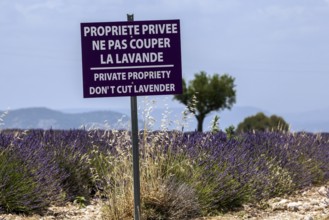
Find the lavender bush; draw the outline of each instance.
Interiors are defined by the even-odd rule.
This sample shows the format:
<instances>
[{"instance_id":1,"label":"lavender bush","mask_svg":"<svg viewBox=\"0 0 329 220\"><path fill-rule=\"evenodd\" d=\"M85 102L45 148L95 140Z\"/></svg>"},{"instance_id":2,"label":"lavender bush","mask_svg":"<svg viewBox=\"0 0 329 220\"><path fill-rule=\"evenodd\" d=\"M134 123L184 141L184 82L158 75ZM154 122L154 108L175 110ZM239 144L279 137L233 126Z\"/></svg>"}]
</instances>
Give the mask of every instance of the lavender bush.
<instances>
[{"instance_id":1,"label":"lavender bush","mask_svg":"<svg viewBox=\"0 0 329 220\"><path fill-rule=\"evenodd\" d=\"M11 212L22 212L27 213L41 211L51 204L53 202L61 201L61 191L60 182L62 178L60 175L56 165L52 163L48 156L48 152L41 148L40 142L35 139L30 139L28 135L23 135L19 132L6 134L0 133L0 144L0 205L1 209Z\"/></svg>"},{"instance_id":2,"label":"lavender bush","mask_svg":"<svg viewBox=\"0 0 329 220\"><path fill-rule=\"evenodd\" d=\"M258 202L272 197L291 193L296 190L312 184L320 184L329 180L329 134L323 134L266 132L235 134L228 136L222 132L207 133L167 131L155 132L141 131L140 136L140 155L142 210L144 219L188 219L202 215L214 214L232 209L248 202ZM74 130L66 131L46 130L31 130L27 131L1 130L0 135L0 210L10 212L23 212L27 213L41 211L51 204L59 204L82 197L88 203L89 199L98 196L106 200L106 208L104 208L104 219L114 219L131 218L133 214L132 161L130 133L126 131L104 130Z\"/></svg>"}]
</instances>

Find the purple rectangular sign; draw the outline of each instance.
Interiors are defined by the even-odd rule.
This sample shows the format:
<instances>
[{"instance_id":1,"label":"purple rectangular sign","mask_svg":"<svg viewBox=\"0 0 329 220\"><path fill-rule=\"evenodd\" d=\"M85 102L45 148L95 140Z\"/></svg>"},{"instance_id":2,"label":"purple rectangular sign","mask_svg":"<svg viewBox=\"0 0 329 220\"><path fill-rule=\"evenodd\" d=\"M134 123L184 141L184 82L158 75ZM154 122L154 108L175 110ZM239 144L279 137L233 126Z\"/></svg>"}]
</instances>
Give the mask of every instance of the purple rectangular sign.
<instances>
[{"instance_id":1,"label":"purple rectangular sign","mask_svg":"<svg viewBox=\"0 0 329 220\"><path fill-rule=\"evenodd\" d=\"M85 23L81 23L82 66L83 70L83 88L84 98L101 97L128 96L155 95L177 94L182 93L182 76L181 55L180 32L180 24L179 20L162 20L158 21L111 22Z\"/></svg>"}]
</instances>

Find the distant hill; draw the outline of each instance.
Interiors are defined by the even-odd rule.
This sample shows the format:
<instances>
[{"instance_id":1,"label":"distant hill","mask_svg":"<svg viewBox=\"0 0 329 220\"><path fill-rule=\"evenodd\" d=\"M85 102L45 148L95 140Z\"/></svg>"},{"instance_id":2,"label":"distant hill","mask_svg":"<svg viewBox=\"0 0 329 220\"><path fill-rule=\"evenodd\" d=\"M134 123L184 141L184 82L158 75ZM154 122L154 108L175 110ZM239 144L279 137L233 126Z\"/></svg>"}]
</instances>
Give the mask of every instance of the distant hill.
<instances>
[{"instance_id":1,"label":"distant hill","mask_svg":"<svg viewBox=\"0 0 329 220\"><path fill-rule=\"evenodd\" d=\"M130 125L130 110L126 109L116 110L121 112L107 110L77 109L69 111L57 111L46 108L26 108L24 109L10 110L8 114L3 118L4 124L0 128L12 128L27 129L36 128L47 129L51 128L56 129L69 129L80 128L84 125L87 129L91 127L102 128L128 129ZM329 109L294 113L279 113L267 111L256 107L234 106L231 110L227 110L220 112L213 112L207 116L204 122L204 130L209 130L211 123L216 114L220 117L219 126L223 130L231 125L237 126L244 118L255 114L259 112L263 112L267 115L275 114L283 117L291 126L292 131L325 132L329 132ZM166 110L155 106L150 114L151 118L145 120L139 112L139 129L145 129L144 125L154 124L147 129L158 130L162 129L161 124L170 130L174 129L178 130L182 130L182 115L183 107L170 108ZM197 123L193 116L184 127L184 131L192 131L196 129ZM1 110L0 115L4 112Z\"/></svg>"},{"instance_id":2,"label":"distant hill","mask_svg":"<svg viewBox=\"0 0 329 220\"><path fill-rule=\"evenodd\" d=\"M33 128L48 129L52 128L55 129L71 129L84 127L88 128L92 127L103 128L107 126L118 129L123 128L127 128L127 124L130 119L121 113L110 111L97 111L81 113L66 113L59 111L52 110L47 108L26 108L24 109L10 110L7 115L3 119L4 126L3 124L0 128L8 128L29 129ZM0 111L0 115L4 112Z\"/></svg>"}]
</instances>

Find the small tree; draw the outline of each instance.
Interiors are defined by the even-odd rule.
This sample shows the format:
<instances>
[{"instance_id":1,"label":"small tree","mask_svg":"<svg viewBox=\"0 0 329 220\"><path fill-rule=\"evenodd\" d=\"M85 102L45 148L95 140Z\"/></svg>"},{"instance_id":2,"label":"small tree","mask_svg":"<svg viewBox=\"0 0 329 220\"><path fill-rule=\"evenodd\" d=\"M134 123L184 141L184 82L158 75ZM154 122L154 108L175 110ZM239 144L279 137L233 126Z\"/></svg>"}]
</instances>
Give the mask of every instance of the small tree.
<instances>
[{"instance_id":1,"label":"small tree","mask_svg":"<svg viewBox=\"0 0 329 220\"><path fill-rule=\"evenodd\" d=\"M244 121L239 124L237 128L238 133L239 132L244 132L253 130L258 131L288 131L289 129L289 124L281 117L274 115L267 117L264 113L260 112L253 116L248 117L244 119Z\"/></svg>"},{"instance_id":2,"label":"small tree","mask_svg":"<svg viewBox=\"0 0 329 220\"><path fill-rule=\"evenodd\" d=\"M207 114L211 112L226 109L230 109L236 101L236 94L234 82L234 78L226 74L222 75L215 74L212 76L208 76L203 70L199 73L195 74L195 79L190 81L187 87L185 80L183 80L183 94L179 94L174 96L174 98L183 104L187 106L190 112L194 114L197 120L198 124L198 131L203 131L203 122ZM192 101L195 95L197 102L193 108L189 106Z\"/></svg>"}]
</instances>

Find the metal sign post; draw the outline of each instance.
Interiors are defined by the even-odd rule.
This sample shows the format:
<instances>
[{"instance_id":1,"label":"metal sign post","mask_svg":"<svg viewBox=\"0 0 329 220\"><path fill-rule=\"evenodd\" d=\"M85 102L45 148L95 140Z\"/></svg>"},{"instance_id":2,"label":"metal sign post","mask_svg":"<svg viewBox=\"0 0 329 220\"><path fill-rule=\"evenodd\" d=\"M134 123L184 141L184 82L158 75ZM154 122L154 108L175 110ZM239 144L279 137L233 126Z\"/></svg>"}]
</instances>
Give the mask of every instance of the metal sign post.
<instances>
[{"instance_id":1,"label":"metal sign post","mask_svg":"<svg viewBox=\"0 0 329 220\"><path fill-rule=\"evenodd\" d=\"M133 163L133 169L134 189L134 218L135 220L139 220L140 218L140 184L139 163L139 154L138 133L138 123L137 108L138 110L137 103L137 97L135 96L131 96L131 119L132 139L132 143ZM133 21L134 19L133 15L127 15L127 20L129 21Z\"/></svg>"},{"instance_id":2,"label":"metal sign post","mask_svg":"<svg viewBox=\"0 0 329 220\"><path fill-rule=\"evenodd\" d=\"M140 218L140 184L139 163L139 154L138 133L138 128L137 107L137 97L132 95L131 100L131 115L132 135L132 142L133 162L133 169L134 189L134 218L135 220L139 220Z\"/></svg>"}]
</instances>

